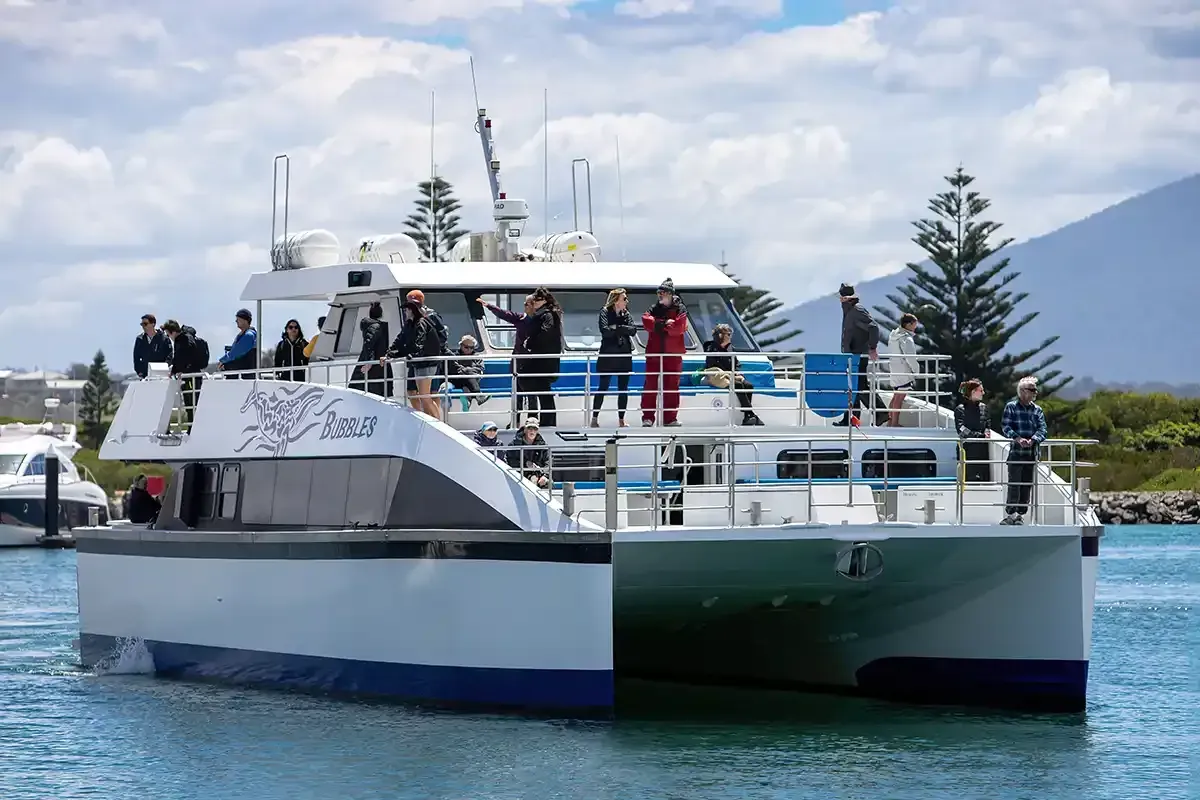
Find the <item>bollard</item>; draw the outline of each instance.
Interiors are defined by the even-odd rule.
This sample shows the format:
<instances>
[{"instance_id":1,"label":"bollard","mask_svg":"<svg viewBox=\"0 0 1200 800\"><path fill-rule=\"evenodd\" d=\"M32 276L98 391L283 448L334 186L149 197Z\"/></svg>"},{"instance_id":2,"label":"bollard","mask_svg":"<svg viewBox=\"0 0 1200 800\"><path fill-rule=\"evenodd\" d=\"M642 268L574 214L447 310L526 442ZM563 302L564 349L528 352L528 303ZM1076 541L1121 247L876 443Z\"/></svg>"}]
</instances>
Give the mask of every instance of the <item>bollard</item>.
<instances>
[{"instance_id":1,"label":"bollard","mask_svg":"<svg viewBox=\"0 0 1200 800\"><path fill-rule=\"evenodd\" d=\"M923 504L924 518L925 524L933 524L936 520L936 501L932 499L926 499Z\"/></svg>"},{"instance_id":2,"label":"bollard","mask_svg":"<svg viewBox=\"0 0 1200 800\"><path fill-rule=\"evenodd\" d=\"M562 484L561 504L565 515L569 517L573 517L575 513L575 507L576 493L575 482L569 481Z\"/></svg>"},{"instance_id":3,"label":"bollard","mask_svg":"<svg viewBox=\"0 0 1200 800\"><path fill-rule=\"evenodd\" d=\"M59 536L59 461L57 456L47 452L44 463L45 467L44 536L52 538Z\"/></svg>"},{"instance_id":4,"label":"bollard","mask_svg":"<svg viewBox=\"0 0 1200 800\"><path fill-rule=\"evenodd\" d=\"M88 506L88 527L98 527L100 523L100 508L96 506Z\"/></svg>"},{"instance_id":5,"label":"bollard","mask_svg":"<svg viewBox=\"0 0 1200 800\"><path fill-rule=\"evenodd\" d=\"M760 525L762 520L762 502L756 500L750 502L749 506L750 522L752 526Z\"/></svg>"},{"instance_id":6,"label":"bollard","mask_svg":"<svg viewBox=\"0 0 1200 800\"><path fill-rule=\"evenodd\" d=\"M1078 485L1076 495L1076 502L1079 507L1087 508L1090 504L1090 477L1082 477L1078 479Z\"/></svg>"}]
</instances>

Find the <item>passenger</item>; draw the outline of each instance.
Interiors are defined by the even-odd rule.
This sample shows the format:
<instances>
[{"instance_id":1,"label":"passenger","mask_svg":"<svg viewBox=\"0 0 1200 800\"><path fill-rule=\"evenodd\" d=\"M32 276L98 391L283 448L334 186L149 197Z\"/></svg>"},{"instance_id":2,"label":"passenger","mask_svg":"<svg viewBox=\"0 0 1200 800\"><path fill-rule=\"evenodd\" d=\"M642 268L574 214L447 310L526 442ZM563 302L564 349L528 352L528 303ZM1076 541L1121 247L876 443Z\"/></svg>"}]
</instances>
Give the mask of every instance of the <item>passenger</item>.
<instances>
[{"instance_id":1,"label":"passenger","mask_svg":"<svg viewBox=\"0 0 1200 800\"><path fill-rule=\"evenodd\" d=\"M889 357L889 384L894 391L889 406L889 427L900 427L900 416L906 394L912 390L920 373L920 369L914 335L918 322L917 318L911 313L903 313L899 321L900 325L889 335L888 345Z\"/></svg>"},{"instance_id":2,"label":"passenger","mask_svg":"<svg viewBox=\"0 0 1200 800\"><path fill-rule=\"evenodd\" d=\"M362 345L358 359L359 363L354 372L355 377L349 382L349 388L367 392L384 397L391 397L393 393L391 369L383 362L388 352L389 325L383 319L383 308L379 302L372 302L369 308L368 316L360 321L360 328L362 336Z\"/></svg>"},{"instance_id":3,"label":"passenger","mask_svg":"<svg viewBox=\"0 0 1200 800\"><path fill-rule=\"evenodd\" d=\"M439 344L439 356L448 356L452 354L449 345L450 330L438 312L426 305L424 292L419 289L413 289L408 292L405 299L418 301L426 318L430 321L436 331ZM444 380L448 379L451 372L451 368L448 358L433 362L436 367L435 376L439 377ZM440 380L437 385L442 385Z\"/></svg>"},{"instance_id":4,"label":"passenger","mask_svg":"<svg viewBox=\"0 0 1200 800\"><path fill-rule=\"evenodd\" d=\"M599 386L593 400L591 427L599 427L599 414L605 395L609 389L612 378L616 377L618 418L618 427L627 427L626 414L628 402L628 387L633 368L633 338L639 330L628 308L628 294L624 288L610 290L603 309L599 312L598 325L601 337L597 367Z\"/></svg>"},{"instance_id":5,"label":"passenger","mask_svg":"<svg viewBox=\"0 0 1200 800\"><path fill-rule=\"evenodd\" d=\"M238 332L229 351L219 358L218 370L242 373L234 377L253 380L257 377L253 371L257 368L257 331L252 325L252 313L244 308L236 311L235 320Z\"/></svg>"},{"instance_id":6,"label":"passenger","mask_svg":"<svg viewBox=\"0 0 1200 800\"><path fill-rule=\"evenodd\" d=\"M306 370L302 368L308 366L310 359L305 353L309 343L304 337L298 319L289 319L286 324L274 354L274 366L277 370L276 375L277 380L302 382L306 380ZM284 368L284 372L277 371ZM285 368L294 368L289 370Z\"/></svg>"},{"instance_id":7,"label":"passenger","mask_svg":"<svg viewBox=\"0 0 1200 800\"><path fill-rule=\"evenodd\" d=\"M1008 482L1006 508L1006 515L1000 524L1021 525L1031 499L1040 445L1047 437L1047 426L1043 410L1036 403L1038 392L1037 379L1031 375L1020 379L1018 386L1018 396L1006 404L1002 417L1002 434L1012 441L1008 457Z\"/></svg>"},{"instance_id":8,"label":"passenger","mask_svg":"<svg viewBox=\"0 0 1200 800\"><path fill-rule=\"evenodd\" d=\"M654 426L658 408L658 393L660 378L662 385L662 417L664 426L678 426L679 386L688 320L686 307L675 291L673 281L668 277L658 288L656 303L642 316L643 327L648 331L645 382L641 400L642 422L644 427Z\"/></svg>"},{"instance_id":9,"label":"passenger","mask_svg":"<svg viewBox=\"0 0 1200 800\"><path fill-rule=\"evenodd\" d=\"M963 445L965 480L971 483L990 483L992 479L990 444L986 441L990 436L990 413L987 405L983 402L984 388L980 379L970 379L962 384L960 388L962 399L955 409L956 428Z\"/></svg>"},{"instance_id":10,"label":"passenger","mask_svg":"<svg viewBox=\"0 0 1200 800\"><path fill-rule=\"evenodd\" d=\"M175 320L171 319L163 325L163 330L171 341L173 350L171 365L171 377L181 379L180 387L184 410L188 426L191 426L203 379L198 374L207 369L209 362L209 349L206 341L196 335L196 330L189 326L183 326Z\"/></svg>"},{"instance_id":11,"label":"passenger","mask_svg":"<svg viewBox=\"0 0 1200 800\"><path fill-rule=\"evenodd\" d=\"M156 317L152 314L144 314L141 319L141 332L135 340L133 351L133 360L135 372L140 378L145 379L148 374L148 364L153 363L169 363L171 359L171 342L164 332L156 330Z\"/></svg>"},{"instance_id":12,"label":"passenger","mask_svg":"<svg viewBox=\"0 0 1200 800\"><path fill-rule=\"evenodd\" d=\"M523 313L519 313L493 305L478 297L476 301L499 319L514 326L513 358L510 365L510 373L513 377L515 397L513 410L518 414L532 402L523 372L526 360L520 357L528 353L527 345L531 327L534 323L533 316L533 295L525 297ZM537 406L528 409L532 412Z\"/></svg>"},{"instance_id":13,"label":"passenger","mask_svg":"<svg viewBox=\"0 0 1200 800\"><path fill-rule=\"evenodd\" d=\"M474 435L473 439L475 444L495 457L502 460L506 460L506 455L501 447L499 447L498 431L498 427L494 421L486 421Z\"/></svg>"},{"instance_id":14,"label":"passenger","mask_svg":"<svg viewBox=\"0 0 1200 800\"><path fill-rule=\"evenodd\" d=\"M131 523L144 524L154 522L161 509L161 502L147 491L147 480L145 474L139 474L136 478L127 495L128 505L128 518Z\"/></svg>"},{"instance_id":15,"label":"passenger","mask_svg":"<svg viewBox=\"0 0 1200 800\"><path fill-rule=\"evenodd\" d=\"M304 357L310 361L311 361L316 344L324 324L327 318L326 316L320 316L317 321L318 332L316 333L304 348L303 353Z\"/></svg>"},{"instance_id":16,"label":"passenger","mask_svg":"<svg viewBox=\"0 0 1200 800\"><path fill-rule=\"evenodd\" d=\"M533 408L532 412L538 414L539 422L550 427L556 426L556 403L552 388L560 370L562 346L562 311L551 292L543 287L535 290L531 297L531 309L526 348L529 354L521 368L524 381Z\"/></svg>"},{"instance_id":17,"label":"passenger","mask_svg":"<svg viewBox=\"0 0 1200 800\"><path fill-rule=\"evenodd\" d=\"M525 420L521 430L514 439L506 454L509 465L520 470L523 477L531 481L539 488L546 488L549 484L548 468L549 458L549 451L543 438L540 434L538 418L530 417Z\"/></svg>"},{"instance_id":18,"label":"passenger","mask_svg":"<svg viewBox=\"0 0 1200 800\"><path fill-rule=\"evenodd\" d=\"M878 358L877 348L880 330L867 309L861 304L853 286L843 283L838 290L843 315L841 343L841 352L860 357L851 360L857 374L856 389L849 408L840 421L832 424L845 427L850 424L850 409L861 410L870 404L864 396L871 394L868 370L868 359L875 362Z\"/></svg>"},{"instance_id":19,"label":"passenger","mask_svg":"<svg viewBox=\"0 0 1200 800\"><path fill-rule=\"evenodd\" d=\"M415 298L407 298L403 306L404 323L400 332L390 346L382 363L391 358L402 357L407 359L407 371L406 390L411 407L437 419L441 418L438 400L432 394L432 382L439 369L438 362L434 359L443 351L433 322L424 313L422 302Z\"/></svg>"},{"instance_id":20,"label":"passenger","mask_svg":"<svg viewBox=\"0 0 1200 800\"><path fill-rule=\"evenodd\" d=\"M455 359L450 362L450 383L464 393L461 399L463 412L468 412L471 400L481 405L490 399L488 395L481 392L480 383L484 370L483 360L476 355L477 340L469 334L461 337Z\"/></svg>"},{"instance_id":21,"label":"passenger","mask_svg":"<svg viewBox=\"0 0 1200 800\"><path fill-rule=\"evenodd\" d=\"M732 329L730 325L722 323L714 327L711 340L704 344L704 350L707 354L705 362L705 383L720 389L727 389L732 379L739 406L743 412L743 425L752 426L760 426L764 424L752 409L753 387L739 371L740 365L736 356L732 352Z\"/></svg>"}]
</instances>

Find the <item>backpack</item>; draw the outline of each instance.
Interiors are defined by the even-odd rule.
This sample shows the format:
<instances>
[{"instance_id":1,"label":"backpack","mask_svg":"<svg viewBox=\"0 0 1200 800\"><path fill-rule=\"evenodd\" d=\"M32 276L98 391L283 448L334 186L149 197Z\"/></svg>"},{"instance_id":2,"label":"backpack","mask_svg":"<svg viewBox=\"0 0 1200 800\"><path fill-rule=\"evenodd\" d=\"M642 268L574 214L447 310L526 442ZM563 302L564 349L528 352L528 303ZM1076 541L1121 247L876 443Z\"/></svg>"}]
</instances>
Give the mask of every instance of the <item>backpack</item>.
<instances>
[{"instance_id":1,"label":"backpack","mask_svg":"<svg viewBox=\"0 0 1200 800\"><path fill-rule=\"evenodd\" d=\"M193 371L199 372L204 370L209 366L210 360L209 346L205 339L197 336L193 337L195 343L196 359L197 363L193 367Z\"/></svg>"},{"instance_id":2,"label":"backpack","mask_svg":"<svg viewBox=\"0 0 1200 800\"><path fill-rule=\"evenodd\" d=\"M450 352L448 347L449 337L449 330L438 313L434 311L430 311L428 315L429 320L432 322L440 343L441 352L445 354Z\"/></svg>"}]
</instances>

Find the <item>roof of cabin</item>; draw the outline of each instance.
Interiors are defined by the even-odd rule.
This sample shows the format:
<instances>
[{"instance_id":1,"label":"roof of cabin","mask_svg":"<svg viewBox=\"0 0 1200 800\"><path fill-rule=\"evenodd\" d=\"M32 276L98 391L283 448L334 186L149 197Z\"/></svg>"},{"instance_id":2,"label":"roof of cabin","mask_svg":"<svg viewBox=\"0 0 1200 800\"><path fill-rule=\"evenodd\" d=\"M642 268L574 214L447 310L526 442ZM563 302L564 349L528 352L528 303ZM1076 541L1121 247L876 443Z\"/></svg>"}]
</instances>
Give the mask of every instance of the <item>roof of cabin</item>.
<instances>
[{"instance_id":1,"label":"roof of cabin","mask_svg":"<svg viewBox=\"0 0 1200 800\"><path fill-rule=\"evenodd\" d=\"M447 262L434 265L427 263L366 263L351 262L331 266L253 273L240 297L242 301L325 300L332 294L375 293L420 288L424 290L455 289L491 290L513 288L523 289L545 286L552 290L625 288L631 290L655 290L665 278L671 278L679 291L732 288L738 284L715 265L692 263L635 262ZM370 286L348 287L347 274L351 271L370 271Z\"/></svg>"}]
</instances>

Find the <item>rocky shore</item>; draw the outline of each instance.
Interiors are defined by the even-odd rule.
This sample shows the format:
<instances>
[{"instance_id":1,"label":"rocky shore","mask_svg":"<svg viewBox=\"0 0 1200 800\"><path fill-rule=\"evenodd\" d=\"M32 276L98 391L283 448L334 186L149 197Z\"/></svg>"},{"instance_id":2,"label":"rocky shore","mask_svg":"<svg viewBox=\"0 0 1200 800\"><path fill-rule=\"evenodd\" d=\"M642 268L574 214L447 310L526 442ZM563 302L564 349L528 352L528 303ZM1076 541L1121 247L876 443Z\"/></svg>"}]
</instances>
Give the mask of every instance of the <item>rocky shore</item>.
<instances>
[{"instance_id":1,"label":"rocky shore","mask_svg":"<svg viewBox=\"0 0 1200 800\"><path fill-rule=\"evenodd\" d=\"M1170 491L1166 492L1093 492L1090 497L1103 524L1200 524L1200 492L1186 491Z\"/></svg>"}]
</instances>

